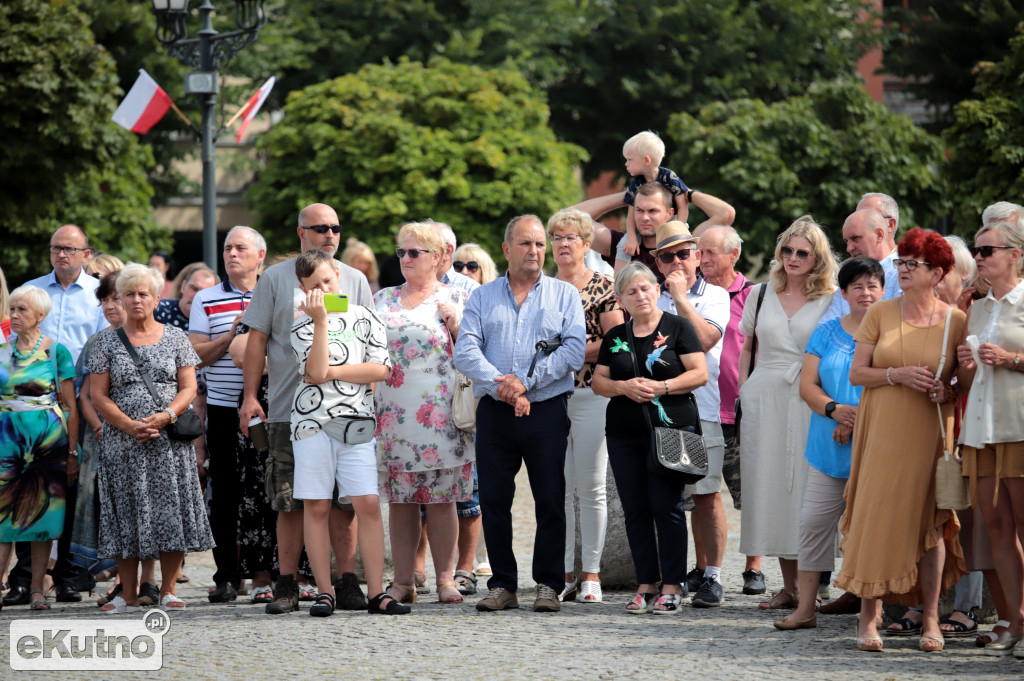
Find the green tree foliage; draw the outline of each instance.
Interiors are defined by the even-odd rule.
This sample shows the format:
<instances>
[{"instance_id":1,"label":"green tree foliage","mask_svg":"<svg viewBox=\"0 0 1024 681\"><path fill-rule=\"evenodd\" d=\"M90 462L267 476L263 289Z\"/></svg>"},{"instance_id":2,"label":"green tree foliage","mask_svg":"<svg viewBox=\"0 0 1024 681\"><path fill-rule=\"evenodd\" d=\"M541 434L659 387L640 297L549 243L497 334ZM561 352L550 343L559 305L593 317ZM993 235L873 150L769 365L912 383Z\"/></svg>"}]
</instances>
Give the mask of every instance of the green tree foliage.
<instances>
[{"instance_id":1,"label":"green tree foliage","mask_svg":"<svg viewBox=\"0 0 1024 681\"><path fill-rule=\"evenodd\" d=\"M4 163L0 164L0 206L5 236L2 264L9 281L18 282L50 268L45 246L53 229L67 221L82 225L97 246L133 256L167 237L153 230L149 201L152 191L146 182L145 169L153 158L137 145L133 135L110 122L120 92L113 59L93 41L87 18L74 3L51 0L10 0L0 5L0 138L4 140Z\"/></svg>"},{"instance_id":2,"label":"green tree foliage","mask_svg":"<svg viewBox=\"0 0 1024 681\"><path fill-rule=\"evenodd\" d=\"M579 199L579 186L572 169L586 156L582 150L557 140L547 125L548 111L542 95L530 87L523 77L512 70L488 70L436 59L427 66L414 62L362 67L361 71L291 94L282 119L258 144L266 156L266 166L255 182L249 195L259 216L259 227L277 251L296 248L295 222L298 209L318 200L335 207L347 234L363 238L378 254L394 250L396 229L405 221L431 218L451 224L462 241L475 241L497 254L505 223L513 215L532 212L544 216Z\"/></svg>"},{"instance_id":3,"label":"green tree foliage","mask_svg":"<svg viewBox=\"0 0 1024 681\"><path fill-rule=\"evenodd\" d=\"M971 236L980 225L980 216L985 207L997 201L1005 200L1020 203L1024 194L1024 96L1020 84L1024 78L1024 30L1018 30L1018 34L1009 42L1009 53L998 64L984 63L977 68L977 83L975 92L980 99L967 99L954 108L955 123L944 132L950 155L945 167L949 185L955 197L953 205L953 223L958 233Z\"/></svg>"},{"instance_id":4,"label":"green tree foliage","mask_svg":"<svg viewBox=\"0 0 1024 681\"><path fill-rule=\"evenodd\" d=\"M895 8L886 11L885 18L894 30L890 33L891 41L885 50L885 71L909 79L907 90L935 107L937 127L945 127L953 121L952 107L963 100L970 98L974 84L973 68L980 62L1001 60L1007 49L1007 43L1014 34L1019 23L1024 21L1024 0L932 0L924 11Z\"/></svg>"},{"instance_id":5,"label":"green tree foliage","mask_svg":"<svg viewBox=\"0 0 1024 681\"><path fill-rule=\"evenodd\" d=\"M943 213L942 181L934 169L941 160L940 142L915 126L906 117L895 115L871 100L857 83L813 83L805 94L771 104L755 99L711 104L695 116L678 114L669 121L669 132L675 148L674 156L692 175L705 178L698 187L726 199L737 209L736 227L745 240L745 250L754 253L771 252L778 234L800 215L810 213L826 228L835 251L842 253L841 226L864 192L883 191L898 199L901 209L901 230L923 223Z\"/></svg>"}]
</instances>

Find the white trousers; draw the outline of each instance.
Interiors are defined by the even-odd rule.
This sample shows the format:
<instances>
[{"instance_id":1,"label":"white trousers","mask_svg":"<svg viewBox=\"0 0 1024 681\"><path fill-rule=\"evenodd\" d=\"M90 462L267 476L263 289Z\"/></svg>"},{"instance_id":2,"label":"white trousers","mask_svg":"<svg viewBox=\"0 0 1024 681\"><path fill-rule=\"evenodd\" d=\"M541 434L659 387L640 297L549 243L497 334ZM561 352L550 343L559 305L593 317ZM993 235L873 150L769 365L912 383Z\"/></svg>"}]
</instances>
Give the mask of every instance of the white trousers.
<instances>
[{"instance_id":1,"label":"white trousers","mask_svg":"<svg viewBox=\"0 0 1024 681\"><path fill-rule=\"evenodd\" d=\"M608 399L597 395L589 388L577 388L568 402L567 409L571 424L565 461L566 494L565 499L566 531L565 572L573 572L575 567L575 519L574 496L579 498L582 550L581 563L583 572L598 573L605 542L607 521L606 476L608 458L605 437L605 415Z\"/></svg>"}]
</instances>

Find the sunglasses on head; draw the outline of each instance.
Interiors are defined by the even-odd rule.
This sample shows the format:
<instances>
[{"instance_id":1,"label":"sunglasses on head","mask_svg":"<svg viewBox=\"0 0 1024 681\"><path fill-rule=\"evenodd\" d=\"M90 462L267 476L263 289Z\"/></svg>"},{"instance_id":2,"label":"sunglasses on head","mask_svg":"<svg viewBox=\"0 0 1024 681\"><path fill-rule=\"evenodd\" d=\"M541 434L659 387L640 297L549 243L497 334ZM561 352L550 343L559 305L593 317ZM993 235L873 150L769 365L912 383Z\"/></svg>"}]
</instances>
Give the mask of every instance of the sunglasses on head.
<instances>
[{"instance_id":1,"label":"sunglasses on head","mask_svg":"<svg viewBox=\"0 0 1024 681\"><path fill-rule=\"evenodd\" d=\"M970 252L973 257L977 257L979 255L983 258L991 257L996 249L1013 249L1016 247L1008 246L995 246L988 245L984 246L973 246L969 248Z\"/></svg>"},{"instance_id":2,"label":"sunglasses on head","mask_svg":"<svg viewBox=\"0 0 1024 681\"><path fill-rule=\"evenodd\" d=\"M330 231L337 235L341 233L341 228L340 224L329 225L325 224L316 225L303 226L304 229L308 229L322 235L326 234Z\"/></svg>"},{"instance_id":3,"label":"sunglasses on head","mask_svg":"<svg viewBox=\"0 0 1024 681\"><path fill-rule=\"evenodd\" d=\"M671 264L674 260L684 261L688 260L691 253L691 249L683 249L672 253L662 253L658 255L658 259L664 264Z\"/></svg>"},{"instance_id":4,"label":"sunglasses on head","mask_svg":"<svg viewBox=\"0 0 1024 681\"><path fill-rule=\"evenodd\" d=\"M411 259L417 259L422 254L432 253L433 251L426 249L410 249L396 248L396 257L403 258L407 253Z\"/></svg>"},{"instance_id":5,"label":"sunglasses on head","mask_svg":"<svg viewBox=\"0 0 1024 681\"><path fill-rule=\"evenodd\" d=\"M930 267L931 263L924 261L920 261L912 259L905 259L897 258L892 261L894 266L898 268L905 265L909 271L913 271L917 269L919 265L925 265Z\"/></svg>"},{"instance_id":6,"label":"sunglasses on head","mask_svg":"<svg viewBox=\"0 0 1024 681\"><path fill-rule=\"evenodd\" d=\"M461 262L463 261L456 261L452 264L455 270L460 273L465 269L472 273L476 273L480 267L478 261Z\"/></svg>"},{"instance_id":7,"label":"sunglasses on head","mask_svg":"<svg viewBox=\"0 0 1024 681\"><path fill-rule=\"evenodd\" d=\"M782 257L786 258L795 256L798 260L807 260L811 255L809 251L802 249L794 249L788 246L783 246L780 250Z\"/></svg>"}]
</instances>

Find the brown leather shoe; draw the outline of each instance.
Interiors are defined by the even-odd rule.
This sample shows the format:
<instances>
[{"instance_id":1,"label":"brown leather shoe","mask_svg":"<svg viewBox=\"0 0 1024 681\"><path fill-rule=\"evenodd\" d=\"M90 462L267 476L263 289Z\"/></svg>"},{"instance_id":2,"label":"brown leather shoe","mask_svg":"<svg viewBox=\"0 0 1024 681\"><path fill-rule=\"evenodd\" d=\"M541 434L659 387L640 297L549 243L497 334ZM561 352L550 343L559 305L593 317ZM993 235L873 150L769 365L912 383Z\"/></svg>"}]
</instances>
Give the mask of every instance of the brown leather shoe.
<instances>
[{"instance_id":1,"label":"brown leather shoe","mask_svg":"<svg viewBox=\"0 0 1024 681\"><path fill-rule=\"evenodd\" d=\"M846 592L837 599L821 605L818 608L818 613L827 615L844 614L856 614L860 612L861 603L861 599L849 592Z\"/></svg>"},{"instance_id":2,"label":"brown leather shoe","mask_svg":"<svg viewBox=\"0 0 1024 681\"><path fill-rule=\"evenodd\" d=\"M498 611L508 609L515 609L519 607L518 600L516 594L503 588L498 587L490 589L488 595L476 604L476 610L484 612Z\"/></svg>"}]
</instances>

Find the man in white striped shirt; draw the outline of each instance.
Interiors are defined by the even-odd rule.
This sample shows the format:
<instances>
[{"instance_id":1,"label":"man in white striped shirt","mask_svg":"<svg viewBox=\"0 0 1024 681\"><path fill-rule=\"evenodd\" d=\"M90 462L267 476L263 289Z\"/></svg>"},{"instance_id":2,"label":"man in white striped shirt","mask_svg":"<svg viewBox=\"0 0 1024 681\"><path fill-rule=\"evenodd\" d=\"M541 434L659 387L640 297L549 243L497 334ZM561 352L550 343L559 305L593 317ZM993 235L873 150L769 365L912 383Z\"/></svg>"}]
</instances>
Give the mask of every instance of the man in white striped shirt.
<instances>
[{"instance_id":1,"label":"man in white striped shirt","mask_svg":"<svg viewBox=\"0 0 1024 681\"><path fill-rule=\"evenodd\" d=\"M207 443L210 476L213 481L213 495L211 505L211 527L216 543L214 557L217 569L214 575L215 589L209 595L210 602L226 602L235 600L241 579L239 570L237 540L239 511L241 503L240 490L237 484L236 440L239 427L238 400L243 388L243 373L234 364L227 350L236 328L250 301L266 251L265 239L255 230L246 226L236 226L229 231L225 241L223 255L227 277L221 284L200 291L193 299L189 323L189 338L206 369L207 392Z\"/></svg>"}]
</instances>

